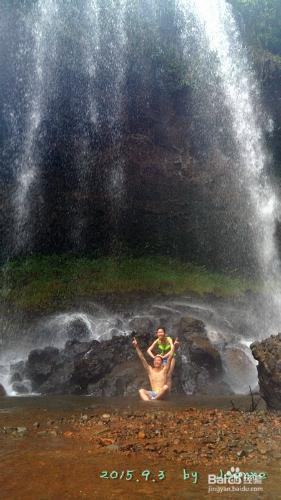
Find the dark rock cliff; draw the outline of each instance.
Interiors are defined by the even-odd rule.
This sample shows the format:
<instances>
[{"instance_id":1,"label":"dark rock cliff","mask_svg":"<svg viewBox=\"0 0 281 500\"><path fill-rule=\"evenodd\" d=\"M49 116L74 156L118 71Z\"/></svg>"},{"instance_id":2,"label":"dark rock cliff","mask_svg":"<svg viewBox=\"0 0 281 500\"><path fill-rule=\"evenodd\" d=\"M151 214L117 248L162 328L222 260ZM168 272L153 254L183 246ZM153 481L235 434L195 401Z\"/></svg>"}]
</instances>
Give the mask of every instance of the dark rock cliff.
<instances>
[{"instance_id":1,"label":"dark rock cliff","mask_svg":"<svg viewBox=\"0 0 281 500\"><path fill-rule=\"evenodd\" d=\"M28 194L31 218L28 223L32 240L22 253L38 252L49 253L73 252L81 254L102 255L120 252L138 254L161 254L181 257L214 267L250 270L255 268L251 238L251 224L244 220L247 203L245 191L239 192L234 173L237 159L231 150L232 141L222 96L215 92L216 106L211 100L216 82L206 82L204 56L197 40L185 23L173 0L160 1L149 7L142 1L127 10L124 34L128 41L123 53L113 52L113 45L120 43L120 34L115 28L116 8L111 12L103 2L98 2L101 37L100 50L94 61L95 77L90 79L86 71L85 40L91 44L94 27L85 21L83 9L72 12L74 5L70 2L64 11L59 11L61 25L58 32L55 24L50 23L48 43L58 37L60 45L52 59L47 50L42 70L46 78L40 122L33 138L33 160L39 172L38 179ZM23 159L22 150L33 101L37 95L32 86L36 48L25 19L34 3L26 2L21 6L5 6L7 26L13 26L13 39L7 34L3 39L5 57L1 61L0 92L0 106L3 111L0 121L1 166L0 209L1 258L13 255L15 226L13 215L17 172ZM256 61L257 75L262 87L262 100L275 122L274 132L268 134L267 141L273 154L275 173L279 176L281 111L280 104L280 69L271 58L260 58ZM110 180L118 166L122 165L123 178L122 195L115 196ZM89 119L91 105L96 109L96 118ZM107 36L108 25L112 30L112 45ZM121 71L122 85L115 74ZM17 64L11 64L15 57Z\"/></svg>"}]
</instances>

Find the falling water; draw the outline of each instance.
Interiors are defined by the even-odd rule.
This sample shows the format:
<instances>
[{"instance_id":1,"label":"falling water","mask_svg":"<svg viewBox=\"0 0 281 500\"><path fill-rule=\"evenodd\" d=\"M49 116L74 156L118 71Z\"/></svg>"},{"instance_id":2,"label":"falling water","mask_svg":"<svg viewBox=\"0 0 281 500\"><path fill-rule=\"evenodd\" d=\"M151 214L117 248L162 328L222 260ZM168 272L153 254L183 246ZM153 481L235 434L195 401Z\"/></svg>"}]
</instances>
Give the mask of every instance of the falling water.
<instances>
[{"instance_id":1,"label":"falling water","mask_svg":"<svg viewBox=\"0 0 281 500\"><path fill-rule=\"evenodd\" d=\"M106 144L108 161L107 172L100 172L100 180L104 179L104 193L107 200L109 212L110 236L109 241L114 245L114 238L120 240L120 236L118 226L125 200L124 160L122 154L121 148L123 127L122 123L124 108L124 94L126 71L126 32L125 28L126 0L118 1L111 0L105 4L99 0L86 0L83 10L83 31L80 42L81 46L82 61L81 65L86 84L86 105L84 109L84 126L79 138L79 152L76 160L77 170L78 189L83 193L87 192L93 160L89 156L91 145L91 140L102 140ZM77 249L83 245L83 234L87 221L82 215L83 203L78 204L76 216L72 230L74 245Z\"/></svg>"},{"instance_id":2,"label":"falling water","mask_svg":"<svg viewBox=\"0 0 281 500\"><path fill-rule=\"evenodd\" d=\"M110 169L107 176L106 191L110 206L111 230L110 240L114 250L116 240L120 241L120 236L118 228L125 200L125 192L124 159L122 155L122 140L125 86L126 68L126 45L127 39L125 25L125 17L127 10L127 0L121 0L117 3L113 0L109 0L103 10L102 20L100 18L99 47L100 51L99 56L101 73L104 84L104 90L101 97L105 113L105 121L109 136L110 146L109 156Z\"/></svg>"},{"instance_id":3,"label":"falling water","mask_svg":"<svg viewBox=\"0 0 281 500\"><path fill-rule=\"evenodd\" d=\"M232 187L244 195L247 200L247 211L244 215L254 235L254 245L260 269L257 273L267 287L269 314L271 326L275 328L280 320L280 316L277 310L280 305L280 269L278 253L275 240L275 223L279 213L279 202L269 180L267 171L270 157L265 145L264 132L262 121L262 112L258 87L246 56L232 12L230 5L224 0L178 0L178 6L182 11L189 24L191 15L195 20L195 24L205 45L204 50L209 52L212 67L205 68L205 72L215 72L219 86L219 90L223 96L224 104L228 110L230 118L230 132L234 141L236 151L235 155L236 185ZM275 319L277 324L273 325L272 306L275 311ZM272 126L268 119L267 128ZM215 55L216 60L212 59Z\"/></svg>"},{"instance_id":4,"label":"falling water","mask_svg":"<svg viewBox=\"0 0 281 500\"><path fill-rule=\"evenodd\" d=\"M50 79L49 73L50 63L55 56L56 49L55 18L57 11L56 0L39 0L35 7L30 11L26 22L31 31L32 42L33 60L31 67L28 66L29 75L24 97L26 110L25 124L21 152L16 162L16 187L14 199L14 252L18 252L29 247L32 237L31 191L38 179L39 174L40 152L38 148L38 141L40 129L47 104L47 92L49 91ZM29 51L22 45L21 50L24 54Z\"/></svg>"}]
</instances>

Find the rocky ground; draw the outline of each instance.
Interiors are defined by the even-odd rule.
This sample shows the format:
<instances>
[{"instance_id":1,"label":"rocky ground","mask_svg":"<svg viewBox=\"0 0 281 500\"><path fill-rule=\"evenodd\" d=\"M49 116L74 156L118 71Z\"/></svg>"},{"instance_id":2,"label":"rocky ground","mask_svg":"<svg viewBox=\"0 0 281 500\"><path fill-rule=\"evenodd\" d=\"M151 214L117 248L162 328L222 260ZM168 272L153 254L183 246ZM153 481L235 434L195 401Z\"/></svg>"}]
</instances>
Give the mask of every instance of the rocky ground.
<instances>
[{"instance_id":1,"label":"rocky ground","mask_svg":"<svg viewBox=\"0 0 281 500\"><path fill-rule=\"evenodd\" d=\"M72 418L66 421L60 419L47 421L43 431L38 429L35 423L32 433L37 437L58 434L62 434L63 438L77 440L85 440L91 444L93 449L128 455L139 453L150 459L154 457L160 457L183 464L220 465L226 461L230 463L243 462L257 462L268 463L273 459L281 459L281 415L271 414L261 411L254 413L249 413L238 411L227 411L190 408L182 411L152 411L132 412L121 414L113 413L105 413L101 415L87 414Z\"/></svg>"},{"instance_id":2,"label":"rocky ground","mask_svg":"<svg viewBox=\"0 0 281 500\"><path fill-rule=\"evenodd\" d=\"M90 408L86 411L52 410L31 408L20 411L0 411L0 442L1 468L0 473L1 499L35 499L46 500L60 498L66 499L89 498L147 498L152 495L156 498L204 498L208 490L207 473L218 473L221 469L225 472L233 466L239 466L242 471L264 471L269 475L263 486L266 493L263 497L256 494L255 498L278 498L278 470L280 472L281 444L281 413L262 410L252 412L232 409L198 408L193 407L175 408L165 407L165 402L158 407L151 403L129 409ZM128 470L133 472L132 480L104 480L102 476L106 470L108 477L112 470L127 474ZM183 480L184 471L196 471L197 480ZM164 485L159 478L159 470L165 471ZM217 497L215 493L209 493L210 498ZM234 498L225 494L224 498ZM253 498L245 494L244 498Z\"/></svg>"},{"instance_id":3,"label":"rocky ground","mask_svg":"<svg viewBox=\"0 0 281 500\"><path fill-rule=\"evenodd\" d=\"M75 446L82 442L90 443L93 453L115 453L126 456L141 455L149 459L159 457L185 464L220 465L224 462L230 463L251 462L267 464L275 460L281 460L281 412L271 413L264 410L251 411L197 408L175 409L166 409L163 402L163 408L157 409L144 405L143 410L119 410L103 413L93 410L86 413L66 414L65 412L48 414L44 411L36 415L36 420L32 420L33 412L15 418L4 414L0 415L0 441L22 438L27 440L56 438L73 440Z\"/></svg>"}]
</instances>

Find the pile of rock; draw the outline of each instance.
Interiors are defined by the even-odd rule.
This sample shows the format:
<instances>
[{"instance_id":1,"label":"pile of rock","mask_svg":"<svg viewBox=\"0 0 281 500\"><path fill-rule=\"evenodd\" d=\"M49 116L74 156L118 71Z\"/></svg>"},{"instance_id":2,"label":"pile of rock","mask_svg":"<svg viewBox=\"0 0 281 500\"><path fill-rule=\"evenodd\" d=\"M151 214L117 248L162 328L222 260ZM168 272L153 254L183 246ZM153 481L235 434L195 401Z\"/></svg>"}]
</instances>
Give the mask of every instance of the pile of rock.
<instances>
[{"instance_id":1,"label":"pile of rock","mask_svg":"<svg viewBox=\"0 0 281 500\"><path fill-rule=\"evenodd\" d=\"M275 336L272 336L260 342L254 342L251 346L252 353L254 357L258 362L258 374L260 390L262 396L266 402L268 408L272 409L281 410L281 333Z\"/></svg>"},{"instance_id":2,"label":"pile of rock","mask_svg":"<svg viewBox=\"0 0 281 500\"><path fill-rule=\"evenodd\" d=\"M132 395L137 395L137 389L141 386L147 386L147 377L132 345L131 336L116 336L109 340L101 342L94 340L87 340L75 338L75 332L73 332L73 338L67 341L63 349L50 346L40 349L35 349L30 352L27 361L22 361L12 366L12 378L13 388L19 392L26 392L24 381L28 379L31 384L31 390L43 394L92 394L98 397L106 397ZM220 355L216 348L212 345L208 338L204 323L189 316L183 316L177 323L174 330L180 341L180 351L177 355L177 360L173 380L173 391L179 393L211 393L224 392L231 393L230 389L221 381L223 373ZM144 352L151 342L151 335L142 331L136 333L140 346Z\"/></svg>"}]
</instances>

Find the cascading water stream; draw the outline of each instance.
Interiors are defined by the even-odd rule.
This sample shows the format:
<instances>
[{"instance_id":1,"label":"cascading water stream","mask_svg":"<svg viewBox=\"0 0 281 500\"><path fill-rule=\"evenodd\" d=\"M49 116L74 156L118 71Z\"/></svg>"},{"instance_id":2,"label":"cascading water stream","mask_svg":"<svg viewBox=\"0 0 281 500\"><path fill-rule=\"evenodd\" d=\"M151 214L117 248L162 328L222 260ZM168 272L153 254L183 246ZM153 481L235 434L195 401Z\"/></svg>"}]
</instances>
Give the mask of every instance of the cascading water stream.
<instances>
[{"instance_id":1,"label":"cascading water stream","mask_svg":"<svg viewBox=\"0 0 281 500\"><path fill-rule=\"evenodd\" d=\"M27 25L30 25L33 47L33 63L31 68L29 68L28 83L25 91L26 113L24 134L22 144L21 153L16 161L16 183L15 194L13 202L14 206L14 244L13 253L17 253L28 248L31 244L32 232L31 196L30 192L34 185L38 181L39 171L40 153L37 146L38 136L47 103L46 93L49 91L50 79L48 72L50 69L49 61L55 58L56 44L55 18L57 11L56 0L39 0L34 10L31 10L27 19ZM23 53L27 50L22 46Z\"/></svg>"},{"instance_id":2,"label":"cascading water stream","mask_svg":"<svg viewBox=\"0 0 281 500\"><path fill-rule=\"evenodd\" d=\"M111 231L110 240L113 251L117 250L115 247L115 240L120 239L119 228L120 219L125 201L125 188L124 159L121 152L122 147L124 99L127 57L126 56L126 47L127 39L125 21L125 17L127 10L127 0L119 0L117 7L114 0L110 0L104 9L102 23L100 21L99 44L100 51L99 55L100 65L104 81L104 90L102 94L102 101L106 106L105 118L111 144L110 159L111 166L107 176L106 186L106 190L110 205ZM104 49L107 56L104 58Z\"/></svg>"},{"instance_id":3,"label":"cascading water stream","mask_svg":"<svg viewBox=\"0 0 281 500\"><path fill-rule=\"evenodd\" d=\"M266 305L268 309L269 325L274 330L280 322L280 315L279 311L281 302L280 284L281 278L279 258L275 238L275 222L279 215L279 201L269 181L267 171L269 160L269 154L265 146L264 128L262 123L262 112L258 88L241 41L231 7L225 0L178 0L177 4L190 24L190 16L192 16L203 40L203 50L207 50L216 60L211 59L211 65L216 67L204 68L205 72L215 71L224 101L230 117L230 132L236 146L235 162L236 174L236 185L233 189L237 189L247 197L247 212L245 216L254 235L254 240L253 244L259 266L258 275L265 287L268 300ZM272 127L271 120L267 120L267 128Z\"/></svg>"},{"instance_id":4,"label":"cascading water stream","mask_svg":"<svg viewBox=\"0 0 281 500\"><path fill-rule=\"evenodd\" d=\"M121 148L123 129L122 123L124 108L124 96L127 58L126 57L126 45L127 41L125 20L127 1L123 0L119 2L111 1L105 4L99 0L87 0L84 5L82 21L83 25L83 30L80 41L82 58L81 66L86 85L86 92L83 112L85 116L83 121L84 125L81 131L79 149L76 161L77 165L76 172L79 190L83 193L87 192L93 159L89 156L91 148L91 140L106 137L109 158L108 167L104 180L104 192L108 202L110 225L110 241L114 242L115 237L120 238L118 226L125 200L124 160L122 156ZM72 237L75 249L83 247L83 232L86 228L87 217L82 215L82 203L77 207L77 211L72 228ZM100 177L105 176L102 171Z\"/></svg>"}]
</instances>

